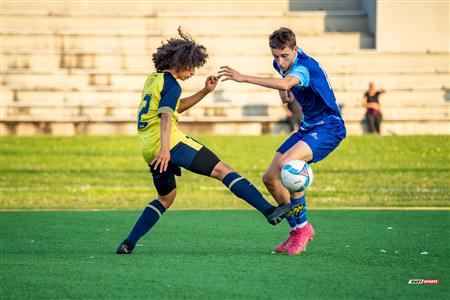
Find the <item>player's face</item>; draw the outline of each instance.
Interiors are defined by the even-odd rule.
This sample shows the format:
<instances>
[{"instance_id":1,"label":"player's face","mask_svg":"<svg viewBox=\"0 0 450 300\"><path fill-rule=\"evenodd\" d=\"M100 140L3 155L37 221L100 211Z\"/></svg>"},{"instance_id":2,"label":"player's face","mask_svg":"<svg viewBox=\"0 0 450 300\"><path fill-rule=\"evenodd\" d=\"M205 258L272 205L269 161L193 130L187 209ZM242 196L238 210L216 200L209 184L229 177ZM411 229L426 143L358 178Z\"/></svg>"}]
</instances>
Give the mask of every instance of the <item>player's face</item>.
<instances>
[{"instance_id":1,"label":"player's face","mask_svg":"<svg viewBox=\"0 0 450 300\"><path fill-rule=\"evenodd\" d=\"M177 78L184 81L188 79L194 75L195 75L195 67L192 67L190 68L178 71L177 74Z\"/></svg>"},{"instance_id":2,"label":"player's face","mask_svg":"<svg viewBox=\"0 0 450 300\"><path fill-rule=\"evenodd\" d=\"M282 71L288 71L291 66L296 56L298 47L295 47L292 49L288 47L284 47L286 48L280 49L271 48L271 51L274 58L277 62Z\"/></svg>"}]
</instances>

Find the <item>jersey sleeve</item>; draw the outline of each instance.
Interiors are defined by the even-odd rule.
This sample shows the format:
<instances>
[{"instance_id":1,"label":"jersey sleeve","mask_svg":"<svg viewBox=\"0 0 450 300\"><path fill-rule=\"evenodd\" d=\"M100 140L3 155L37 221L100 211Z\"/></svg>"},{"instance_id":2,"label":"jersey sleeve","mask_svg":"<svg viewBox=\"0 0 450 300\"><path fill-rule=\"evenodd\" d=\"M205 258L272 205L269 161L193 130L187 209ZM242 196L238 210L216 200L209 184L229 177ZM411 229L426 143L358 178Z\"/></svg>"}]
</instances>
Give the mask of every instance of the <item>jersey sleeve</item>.
<instances>
[{"instance_id":1,"label":"jersey sleeve","mask_svg":"<svg viewBox=\"0 0 450 300\"><path fill-rule=\"evenodd\" d=\"M297 77L300 81L300 83L298 85L302 87L308 87L309 85L310 80L310 76L308 68L304 66L300 65L296 66L295 65L292 69L286 76L293 76Z\"/></svg>"},{"instance_id":2,"label":"jersey sleeve","mask_svg":"<svg viewBox=\"0 0 450 300\"><path fill-rule=\"evenodd\" d=\"M165 74L164 79L164 83L163 88L161 92L161 99L158 106L158 114L165 112L172 113L175 111L179 98L181 94L181 87L173 77L169 74Z\"/></svg>"},{"instance_id":3,"label":"jersey sleeve","mask_svg":"<svg viewBox=\"0 0 450 300\"><path fill-rule=\"evenodd\" d=\"M273 61L273 67L280 75L282 74L281 70L278 65L276 61L274 59Z\"/></svg>"}]
</instances>

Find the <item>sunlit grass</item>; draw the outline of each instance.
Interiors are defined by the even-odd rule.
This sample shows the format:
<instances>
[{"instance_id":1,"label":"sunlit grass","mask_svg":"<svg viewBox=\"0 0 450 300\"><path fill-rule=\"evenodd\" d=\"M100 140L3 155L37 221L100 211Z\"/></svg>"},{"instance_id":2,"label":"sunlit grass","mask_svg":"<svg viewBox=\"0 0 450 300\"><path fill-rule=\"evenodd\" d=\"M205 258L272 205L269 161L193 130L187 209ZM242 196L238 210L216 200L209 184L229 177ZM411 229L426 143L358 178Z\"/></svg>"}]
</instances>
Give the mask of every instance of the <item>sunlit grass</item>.
<instances>
[{"instance_id":1,"label":"sunlit grass","mask_svg":"<svg viewBox=\"0 0 450 300\"><path fill-rule=\"evenodd\" d=\"M148 169L140 154L140 146L137 137L80 137L2 137L1 152L1 197L2 209L129 209L140 208L156 195ZM313 184L307 194L309 208L371 207L449 207L449 139L445 136L425 136L391 137L364 136L346 138L336 151L320 163L312 165L315 175ZM286 136L235 137L201 136L196 138L210 148L223 160L255 184L267 198L271 199L260 179L272 159L274 153ZM248 208L247 204L236 198L219 182L183 170L183 177L177 178L178 196L173 208L184 209L239 209Z\"/></svg>"}]
</instances>

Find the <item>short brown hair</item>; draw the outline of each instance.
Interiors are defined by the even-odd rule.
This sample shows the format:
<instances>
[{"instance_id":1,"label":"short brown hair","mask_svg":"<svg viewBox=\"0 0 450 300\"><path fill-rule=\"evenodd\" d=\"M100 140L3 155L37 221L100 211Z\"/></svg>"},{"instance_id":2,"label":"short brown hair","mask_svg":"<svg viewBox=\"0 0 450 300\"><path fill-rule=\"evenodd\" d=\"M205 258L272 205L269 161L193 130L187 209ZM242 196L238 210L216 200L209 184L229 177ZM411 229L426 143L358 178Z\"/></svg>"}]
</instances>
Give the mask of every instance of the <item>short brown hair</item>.
<instances>
[{"instance_id":1,"label":"short brown hair","mask_svg":"<svg viewBox=\"0 0 450 300\"><path fill-rule=\"evenodd\" d=\"M270 48L275 49L284 49L286 46L292 49L297 46L296 45L296 37L294 32L288 28L282 27L272 33L269 38L269 42Z\"/></svg>"},{"instance_id":2,"label":"short brown hair","mask_svg":"<svg viewBox=\"0 0 450 300\"><path fill-rule=\"evenodd\" d=\"M206 62L208 55L204 46L196 43L190 36L185 34L179 26L178 31L180 38L174 38L167 40L167 42L162 44L153 55L152 59L155 67L158 72L161 72L165 70L174 68L178 71L188 69L192 67L202 67Z\"/></svg>"}]
</instances>

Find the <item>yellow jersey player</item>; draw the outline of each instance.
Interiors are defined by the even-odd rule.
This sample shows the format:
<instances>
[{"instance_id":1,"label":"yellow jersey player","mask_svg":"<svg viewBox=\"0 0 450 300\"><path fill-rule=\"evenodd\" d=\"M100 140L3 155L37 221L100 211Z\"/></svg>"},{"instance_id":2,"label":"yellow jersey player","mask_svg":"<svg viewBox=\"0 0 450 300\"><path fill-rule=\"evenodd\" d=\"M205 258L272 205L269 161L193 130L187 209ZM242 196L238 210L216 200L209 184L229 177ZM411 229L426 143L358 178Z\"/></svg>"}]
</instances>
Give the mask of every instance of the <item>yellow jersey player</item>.
<instances>
[{"instance_id":1,"label":"yellow jersey player","mask_svg":"<svg viewBox=\"0 0 450 300\"><path fill-rule=\"evenodd\" d=\"M272 206L251 183L218 158L211 150L180 131L177 126L178 114L192 107L217 87L219 76L207 76L204 88L191 96L180 100L181 88L177 80L187 80L195 74L195 69L204 65L208 57L205 47L197 43L179 29L180 38L173 38L162 44L152 56L156 71L148 76L143 89L142 96L138 111L137 126L142 149L142 154L150 169L158 196L147 205L126 239L121 243L116 251L117 254L131 254L138 240L151 229L175 200L176 192L176 184L175 175L181 176L181 167L197 174L208 176L221 181L233 194L249 203L266 217L269 223L276 224L286 217L297 213L299 209L299 204L287 204L276 207Z\"/></svg>"}]
</instances>

